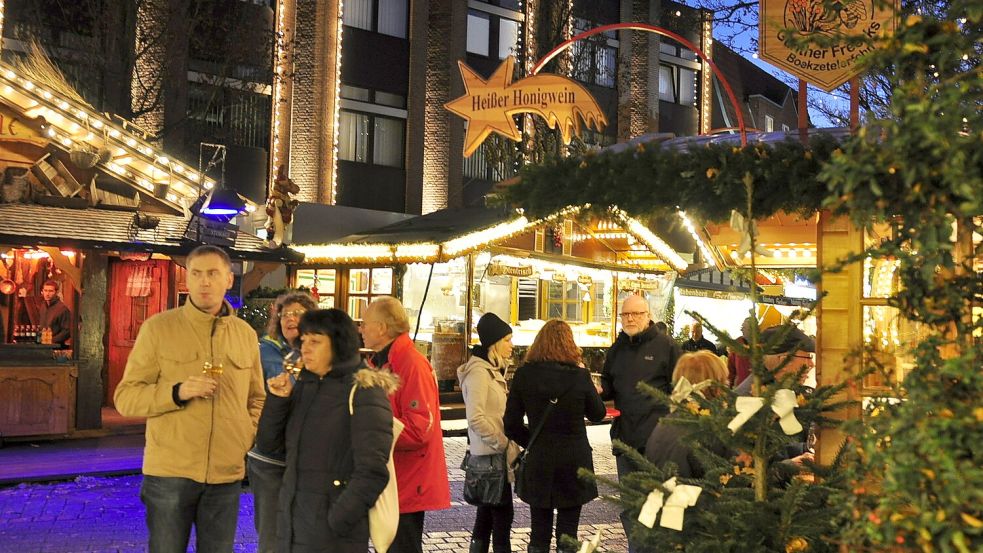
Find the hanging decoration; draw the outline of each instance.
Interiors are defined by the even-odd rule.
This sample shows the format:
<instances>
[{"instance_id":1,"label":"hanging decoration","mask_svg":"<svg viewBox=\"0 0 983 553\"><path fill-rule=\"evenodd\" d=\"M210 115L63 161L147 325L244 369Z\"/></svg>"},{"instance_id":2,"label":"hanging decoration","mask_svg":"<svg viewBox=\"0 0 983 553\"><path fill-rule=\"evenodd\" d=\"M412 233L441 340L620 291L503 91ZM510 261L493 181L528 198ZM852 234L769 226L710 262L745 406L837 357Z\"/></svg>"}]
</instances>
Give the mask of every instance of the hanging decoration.
<instances>
[{"instance_id":1,"label":"hanging decoration","mask_svg":"<svg viewBox=\"0 0 983 553\"><path fill-rule=\"evenodd\" d=\"M660 521L660 526L674 530L681 531L683 526L685 509L695 505L702 491L699 486L681 484L677 484L676 478L673 477L663 483L662 487L670 493L669 497L665 498L665 492L658 488L649 493L638 517L639 522L649 528L653 528L656 519L661 509L662 513Z\"/></svg>"},{"instance_id":2,"label":"hanging decoration","mask_svg":"<svg viewBox=\"0 0 983 553\"><path fill-rule=\"evenodd\" d=\"M310 293L316 304L320 302L320 298L318 286L319 281L318 270L314 269L312 285L310 289Z\"/></svg>"},{"instance_id":3,"label":"hanging decoration","mask_svg":"<svg viewBox=\"0 0 983 553\"><path fill-rule=\"evenodd\" d=\"M285 166L281 164L278 168L277 175L269 194L266 205L266 213L268 217L265 226L267 233L267 246L273 248L286 244L290 235L294 211L299 204L298 200L294 199L293 195L299 193L300 189L287 175Z\"/></svg>"},{"instance_id":4,"label":"hanging decoration","mask_svg":"<svg viewBox=\"0 0 983 553\"><path fill-rule=\"evenodd\" d=\"M531 75L512 83L515 61L514 56L508 56L487 81L463 62L458 62L466 91L464 95L444 105L447 109L468 121L467 132L464 147L464 157L470 157L493 131L514 141L522 141L522 133L515 124L514 116L524 113L531 113L544 118L551 129L559 129L563 142L569 144L573 136L580 134L582 123L593 127L599 132L608 124L603 111L586 88L575 80L564 76L549 74Z\"/></svg>"},{"instance_id":5,"label":"hanging decoration","mask_svg":"<svg viewBox=\"0 0 983 553\"><path fill-rule=\"evenodd\" d=\"M731 228L737 232L742 237L737 249L738 254L742 256L750 252L752 240L756 238L759 234L756 221L749 221L739 212L736 209L731 211L730 222ZM754 249L754 254L771 257L774 254L756 241Z\"/></svg>"},{"instance_id":6,"label":"hanging decoration","mask_svg":"<svg viewBox=\"0 0 983 553\"><path fill-rule=\"evenodd\" d=\"M794 391L787 389L781 389L776 392L772 401L771 408L779 418L781 429L788 435L793 435L803 432L803 427L794 414L794 410L798 403ZM757 397L742 396L737 398L736 403L737 414L727 426L735 435L741 427L765 405L765 398Z\"/></svg>"},{"instance_id":7,"label":"hanging decoration","mask_svg":"<svg viewBox=\"0 0 983 553\"><path fill-rule=\"evenodd\" d=\"M677 382L670 396L670 400L673 402L670 406L670 411L674 412L679 405L688 400L694 392L702 396L702 390L708 387L712 384L712 380L705 380L694 385L683 375Z\"/></svg>"}]
</instances>

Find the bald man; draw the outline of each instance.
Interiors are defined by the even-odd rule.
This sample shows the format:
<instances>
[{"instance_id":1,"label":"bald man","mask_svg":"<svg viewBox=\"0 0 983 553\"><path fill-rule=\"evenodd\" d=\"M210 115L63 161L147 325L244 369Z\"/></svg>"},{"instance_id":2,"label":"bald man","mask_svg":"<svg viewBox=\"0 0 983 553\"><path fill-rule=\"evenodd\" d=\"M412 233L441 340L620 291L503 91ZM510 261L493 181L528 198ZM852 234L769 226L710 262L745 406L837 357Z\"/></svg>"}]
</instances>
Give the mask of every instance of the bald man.
<instances>
[{"instance_id":1,"label":"bald man","mask_svg":"<svg viewBox=\"0 0 983 553\"><path fill-rule=\"evenodd\" d=\"M632 295L624 300L620 313L622 330L607 353L602 373L602 399L613 400L620 414L612 423L611 438L620 440L643 454L649 436L661 417L668 413L668 407L657 405L645 394L637 390L638 382L644 382L669 394L671 390L671 377L680 353L677 344L666 334L660 333L651 319L648 302L640 296ZM619 479L636 470L636 466L616 449L615 454ZM623 513L622 520L627 535L630 526L627 515ZM629 538L629 552L636 550Z\"/></svg>"}]
</instances>

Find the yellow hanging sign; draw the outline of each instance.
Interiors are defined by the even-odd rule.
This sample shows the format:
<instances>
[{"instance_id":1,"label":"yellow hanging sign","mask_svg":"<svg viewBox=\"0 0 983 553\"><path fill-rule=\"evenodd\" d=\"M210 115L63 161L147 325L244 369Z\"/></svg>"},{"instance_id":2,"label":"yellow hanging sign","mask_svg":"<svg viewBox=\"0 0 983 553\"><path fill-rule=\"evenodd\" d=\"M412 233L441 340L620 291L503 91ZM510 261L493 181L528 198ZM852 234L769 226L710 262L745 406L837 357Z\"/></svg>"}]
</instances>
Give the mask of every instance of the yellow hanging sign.
<instances>
[{"instance_id":1,"label":"yellow hanging sign","mask_svg":"<svg viewBox=\"0 0 983 553\"><path fill-rule=\"evenodd\" d=\"M542 116L551 129L559 128L564 143L568 144L574 134L580 134L582 123L599 131L608 124L606 118L596 101L583 85L572 79L554 74L537 74L512 82L515 60L513 56L507 58L486 81L463 62L458 61L466 90L464 95L444 105L447 109L467 120L468 124L464 147L464 157L470 157L492 131L515 141L521 141L522 136L513 117L524 112Z\"/></svg>"}]
</instances>

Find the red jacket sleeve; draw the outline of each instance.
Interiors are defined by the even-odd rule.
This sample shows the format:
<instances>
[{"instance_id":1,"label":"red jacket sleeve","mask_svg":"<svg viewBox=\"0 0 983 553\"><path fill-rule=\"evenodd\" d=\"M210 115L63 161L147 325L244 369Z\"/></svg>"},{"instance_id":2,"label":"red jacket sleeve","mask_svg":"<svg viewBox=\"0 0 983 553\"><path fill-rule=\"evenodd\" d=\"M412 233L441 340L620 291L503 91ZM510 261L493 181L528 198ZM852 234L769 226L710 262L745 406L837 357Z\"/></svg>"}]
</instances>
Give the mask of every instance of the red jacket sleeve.
<instances>
[{"instance_id":1,"label":"red jacket sleeve","mask_svg":"<svg viewBox=\"0 0 983 553\"><path fill-rule=\"evenodd\" d=\"M394 448L401 451L422 449L433 438L435 432L440 432L439 401L435 377L428 363L421 357L412 356L404 367L392 367L400 379L400 387L390 398L394 417L400 420L405 426Z\"/></svg>"}]
</instances>

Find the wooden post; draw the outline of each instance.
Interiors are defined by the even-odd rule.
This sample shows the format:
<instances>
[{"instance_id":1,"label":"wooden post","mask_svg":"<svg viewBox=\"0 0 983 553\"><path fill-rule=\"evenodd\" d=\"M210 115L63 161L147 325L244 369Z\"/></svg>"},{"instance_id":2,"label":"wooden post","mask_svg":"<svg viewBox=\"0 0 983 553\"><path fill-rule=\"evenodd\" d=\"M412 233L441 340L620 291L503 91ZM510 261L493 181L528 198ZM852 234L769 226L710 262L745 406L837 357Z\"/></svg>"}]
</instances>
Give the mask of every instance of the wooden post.
<instances>
[{"instance_id":1,"label":"wooden post","mask_svg":"<svg viewBox=\"0 0 983 553\"><path fill-rule=\"evenodd\" d=\"M855 76L849 80L850 113L850 126L851 132L856 132L859 126L859 98L860 78Z\"/></svg>"},{"instance_id":2,"label":"wooden post","mask_svg":"<svg viewBox=\"0 0 983 553\"><path fill-rule=\"evenodd\" d=\"M800 140L804 145L808 143L808 109L807 102L808 98L807 89L807 83L804 79L799 79L798 84L798 127Z\"/></svg>"},{"instance_id":3,"label":"wooden post","mask_svg":"<svg viewBox=\"0 0 983 553\"><path fill-rule=\"evenodd\" d=\"M859 263L853 263L840 273L824 274L816 293L821 297L827 292L817 311L817 344L816 361L817 381L819 385L835 385L854 376L847 365L846 358L849 353L862 345L862 308L860 300L862 294L863 266ZM856 227L845 217L834 217L825 211L820 213L817 232L817 265L821 267L831 264L851 253L863 250L863 230ZM816 462L822 465L829 465L835 457L846 437L841 429L835 428L822 429L818 437L816 449ZM830 418L838 420L857 419L862 415L859 404L830 414ZM848 385L833 401L846 400L859 401L859 388Z\"/></svg>"}]
</instances>

